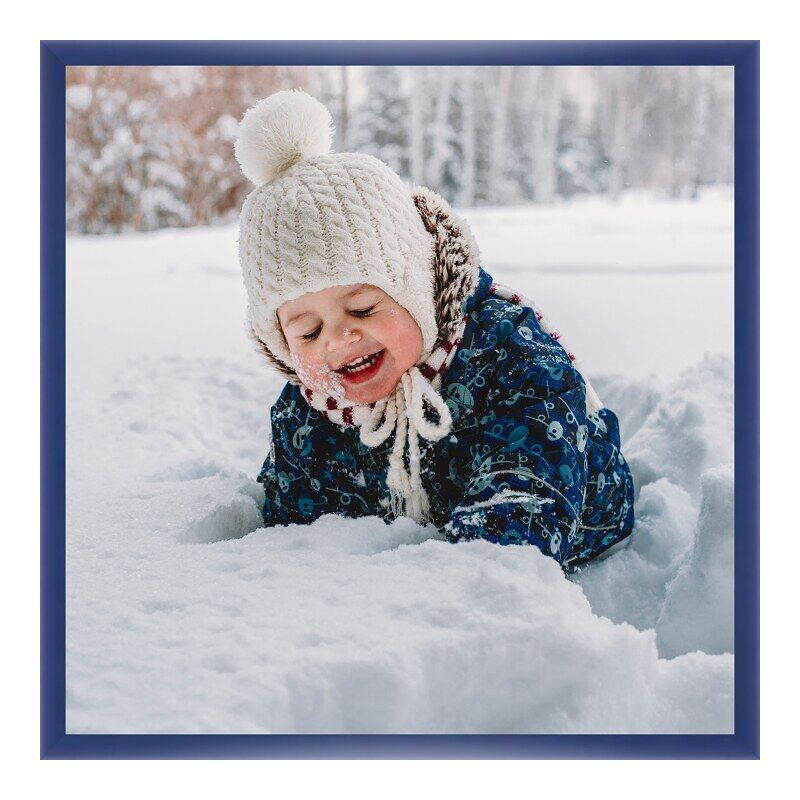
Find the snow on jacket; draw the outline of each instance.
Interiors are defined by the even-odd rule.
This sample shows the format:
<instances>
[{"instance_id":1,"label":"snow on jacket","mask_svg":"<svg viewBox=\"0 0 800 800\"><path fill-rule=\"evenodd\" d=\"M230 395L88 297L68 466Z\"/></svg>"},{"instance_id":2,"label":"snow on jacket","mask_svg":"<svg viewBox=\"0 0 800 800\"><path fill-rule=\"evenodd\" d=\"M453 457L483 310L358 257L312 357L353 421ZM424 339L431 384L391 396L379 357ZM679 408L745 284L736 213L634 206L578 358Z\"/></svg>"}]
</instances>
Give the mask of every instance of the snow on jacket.
<instances>
[{"instance_id":1,"label":"snow on jacket","mask_svg":"<svg viewBox=\"0 0 800 800\"><path fill-rule=\"evenodd\" d=\"M437 237L436 278L453 283L454 271L470 271L470 296L451 300L450 319L466 311L469 315L462 341L439 389L453 416L451 433L436 443L420 439L423 484L431 502L432 523L452 541L481 538L502 544L533 544L566 567L588 561L630 535L634 521L632 477L621 450L618 417L607 407L587 416L585 383L562 345L541 329L534 309L514 304L491 293L492 276L478 264L477 249L465 226L447 206L438 205L431 226ZM341 427L307 404L300 385L290 379L271 410L272 443L258 479L266 489L263 510L265 525L307 524L327 513L351 517L374 515L391 522L386 477L393 437L374 449L362 444L357 427ZM432 212L424 197L415 197L421 213Z\"/></svg>"}]
</instances>

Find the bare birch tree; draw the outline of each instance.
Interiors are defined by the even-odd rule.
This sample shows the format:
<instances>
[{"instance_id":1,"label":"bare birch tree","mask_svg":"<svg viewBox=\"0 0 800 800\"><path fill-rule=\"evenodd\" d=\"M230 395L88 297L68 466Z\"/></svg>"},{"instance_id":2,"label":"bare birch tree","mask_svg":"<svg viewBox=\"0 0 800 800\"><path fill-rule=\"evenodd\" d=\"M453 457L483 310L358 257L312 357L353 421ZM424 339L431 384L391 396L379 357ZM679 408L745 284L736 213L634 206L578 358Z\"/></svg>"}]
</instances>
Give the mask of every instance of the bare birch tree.
<instances>
[{"instance_id":1,"label":"bare birch tree","mask_svg":"<svg viewBox=\"0 0 800 800\"><path fill-rule=\"evenodd\" d=\"M453 92L455 72L455 68L446 66L436 68L434 81L436 88L434 104L434 114L431 126L431 153L427 167L427 179L433 187L440 187L444 184L445 176L445 165L451 153L453 140L453 132L449 124L449 116L453 103Z\"/></svg>"},{"instance_id":2,"label":"bare birch tree","mask_svg":"<svg viewBox=\"0 0 800 800\"><path fill-rule=\"evenodd\" d=\"M558 128L561 94L559 80L555 66L538 67L532 74L532 92L533 96L529 143L532 165L531 184L532 197L535 203L549 203L555 199L557 183L557 162Z\"/></svg>"},{"instance_id":3,"label":"bare birch tree","mask_svg":"<svg viewBox=\"0 0 800 800\"><path fill-rule=\"evenodd\" d=\"M417 184L424 182L425 165L424 150L425 139L424 108L427 103L425 73L425 68L420 66L406 67L410 95L409 99L408 130L410 179Z\"/></svg>"},{"instance_id":4,"label":"bare birch tree","mask_svg":"<svg viewBox=\"0 0 800 800\"><path fill-rule=\"evenodd\" d=\"M488 154L487 197L488 202L493 203L502 202L504 170L506 162L507 146L508 107L512 73L512 68L508 66L499 66L496 71L497 79L496 90L493 95L491 128L490 135L490 145Z\"/></svg>"},{"instance_id":5,"label":"bare birch tree","mask_svg":"<svg viewBox=\"0 0 800 800\"><path fill-rule=\"evenodd\" d=\"M475 106L475 67L463 67L459 76L461 115L461 134L460 138L461 154L461 162L459 204L463 206L470 206L474 204L476 185L476 129Z\"/></svg>"}]
</instances>

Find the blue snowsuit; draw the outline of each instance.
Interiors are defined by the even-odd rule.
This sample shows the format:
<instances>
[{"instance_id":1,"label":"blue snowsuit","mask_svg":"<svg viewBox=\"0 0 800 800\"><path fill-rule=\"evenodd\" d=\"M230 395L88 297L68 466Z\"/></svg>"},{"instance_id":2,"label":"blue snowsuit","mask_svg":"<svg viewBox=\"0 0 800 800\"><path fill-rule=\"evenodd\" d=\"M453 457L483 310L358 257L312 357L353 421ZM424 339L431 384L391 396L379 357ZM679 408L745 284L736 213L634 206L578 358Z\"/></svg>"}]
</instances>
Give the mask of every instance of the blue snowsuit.
<instances>
[{"instance_id":1,"label":"blue snowsuit","mask_svg":"<svg viewBox=\"0 0 800 800\"><path fill-rule=\"evenodd\" d=\"M452 432L436 443L420 438L423 485L430 499L432 522L453 542L480 537L501 544L532 544L568 569L593 558L630 535L634 524L633 485L630 470L621 452L619 425L616 415L606 407L587 418L584 381L561 345L542 330L531 307L519 306L488 292L493 278L481 267L475 289L462 308L470 314L462 341L439 391L452 413ZM327 512L352 517L375 515L391 522L386 475L394 436L375 449L361 443L358 429L339 426L305 402L299 386L288 383L271 410L272 446L258 478L265 488L264 517L266 526L309 523Z\"/></svg>"}]
</instances>

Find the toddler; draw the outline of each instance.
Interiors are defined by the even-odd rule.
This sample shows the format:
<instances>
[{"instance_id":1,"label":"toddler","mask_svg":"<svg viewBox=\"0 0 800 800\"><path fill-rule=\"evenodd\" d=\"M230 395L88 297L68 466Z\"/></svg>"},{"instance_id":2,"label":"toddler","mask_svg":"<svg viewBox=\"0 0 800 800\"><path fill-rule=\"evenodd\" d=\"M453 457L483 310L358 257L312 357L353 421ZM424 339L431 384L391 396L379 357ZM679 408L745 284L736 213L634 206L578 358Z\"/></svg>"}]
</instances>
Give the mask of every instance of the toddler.
<instances>
[{"instance_id":1,"label":"toddler","mask_svg":"<svg viewBox=\"0 0 800 800\"><path fill-rule=\"evenodd\" d=\"M435 526L454 542L478 537L502 544L533 544L568 570L628 541L634 522L632 476L621 452L618 419L601 402L558 335L528 299L495 282L479 263L478 247L468 227L438 194L422 186L410 188L383 162L367 154L330 153L333 129L329 110L302 90L277 92L245 113L234 151L246 177L257 186L246 199L241 213L239 247L252 335L266 358L288 381L271 411L271 447L258 479L265 489L264 520L267 526L308 523L329 512L350 517L377 515L389 522L401 515Z\"/></svg>"}]
</instances>

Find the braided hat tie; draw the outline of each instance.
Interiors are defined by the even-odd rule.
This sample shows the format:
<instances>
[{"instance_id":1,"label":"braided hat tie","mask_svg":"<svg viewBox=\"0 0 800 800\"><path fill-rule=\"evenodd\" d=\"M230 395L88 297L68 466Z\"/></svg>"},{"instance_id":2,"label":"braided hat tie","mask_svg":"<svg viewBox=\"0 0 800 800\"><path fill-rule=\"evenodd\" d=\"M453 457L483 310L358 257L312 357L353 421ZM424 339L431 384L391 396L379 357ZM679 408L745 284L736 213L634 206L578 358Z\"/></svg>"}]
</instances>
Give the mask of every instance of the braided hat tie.
<instances>
[{"instance_id":1,"label":"braided hat tie","mask_svg":"<svg viewBox=\"0 0 800 800\"><path fill-rule=\"evenodd\" d=\"M424 361L404 372L391 395L372 404L359 404L336 398L317 389L303 388L302 393L310 405L326 414L331 421L343 426L356 426L360 428L360 440L370 448L383 444L394 431L395 438L386 479L390 494L390 507L395 516L407 515L422 525L430 518L430 502L422 484L419 440L420 436L430 441L438 441L450 432L452 423L450 410L438 391L444 374L450 365L458 349L467 321L465 314L452 337L439 345ZM438 422L433 422L426 417L424 406L426 401L438 415ZM404 461L407 444L410 473L406 471Z\"/></svg>"}]
</instances>

